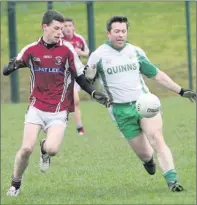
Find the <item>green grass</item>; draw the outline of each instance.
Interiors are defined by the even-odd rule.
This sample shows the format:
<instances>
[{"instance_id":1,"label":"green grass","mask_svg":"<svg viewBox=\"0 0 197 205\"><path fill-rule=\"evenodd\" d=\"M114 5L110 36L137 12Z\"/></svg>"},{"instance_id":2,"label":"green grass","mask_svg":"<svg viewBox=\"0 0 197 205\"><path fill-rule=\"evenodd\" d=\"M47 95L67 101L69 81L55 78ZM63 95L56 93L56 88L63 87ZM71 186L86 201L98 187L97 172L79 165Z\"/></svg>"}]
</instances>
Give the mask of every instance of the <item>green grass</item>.
<instances>
[{"instance_id":1,"label":"green grass","mask_svg":"<svg viewBox=\"0 0 197 205\"><path fill-rule=\"evenodd\" d=\"M51 168L46 175L39 172L39 139L31 157L30 164L25 174L20 197L9 199L5 194L9 187L15 155L21 144L22 136L24 115L26 110L27 104L3 104L1 116L2 127L1 132L1 198L2 204L196 204L196 137L195 127L196 123L194 107L189 101L179 98L162 98L164 125L164 132L165 138L172 151L180 181L187 190L182 193L170 193L159 168L155 176L149 176L144 170L141 163L118 132L111 121L109 116L104 108L93 102L82 102L81 106L86 133L84 137L78 136L71 116L62 147L58 156L53 158ZM113 15L127 15L131 23L129 34L129 41L145 50L149 58L176 81L184 87L188 87L187 73L186 27L185 22L185 2L95 2L94 6L95 20L95 35L96 47L106 41L105 26L107 19ZM22 2L17 4L17 27L18 51L26 45L34 41L42 34L40 24L42 16L47 7L46 3L32 3ZM67 16L74 17L78 32L87 39L86 5L82 3L73 3L69 4L57 2L53 4L56 10L61 12ZM1 19L1 67L8 62L9 53L6 2L2 2ZM27 102L29 91L29 72L27 68L19 71L21 102ZM196 68L196 50L194 46L196 42L196 14L195 3L191 3L191 31L193 68ZM2 76L1 83L2 89L1 102L10 102L10 93L9 78ZM172 95L151 81L147 81L149 88L160 97ZM82 91L81 99L86 97ZM193 79L197 78L194 72Z\"/></svg>"},{"instance_id":2,"label":"green grass","mask_svg":"<svg viewBox=\"0 0 197 205\"><path fill-rule=\"evenodd\" d=\"M184 87L188 87L187 68L186 30L185 9L185 2L118 2L114 3L110 2L95 2L94 6L95 20L95 41L97 46L105 42L106 38L105 30L106 21L113 15L127 15L131 25L128 40L134 44L139 46L145 50L150 60L160 68L169 74L173 79ZM40 23L43 14L46 10L48 4L40 2L28 3L20 2L22 3L17 3L17 7L16 11L17 15L17 28L18 50L37 39L42 33ZM87 33L86 10L86 5L83 3L73 3L69 4L64 2L54 2L54 8L67 16L70 16L74 18L78 32L88 39ZM1 23L1 55L1 67L8 62L9 51L8 44L8 33L6 7L6 2L2 2ZM193 68L196 68L196 50L194 45L196 45L196 15L195 2L191 2L191 18L192 62ZM29 73L27 69L19 70L20 88L21 102L27 102L29 91ZM9 78L3 77L1 82L3 90L1 101L4 102L9 102L10 98L10 93ZM154 92L160 96L166 96L170 95L170 92L161 92L160 88L152 82L148 81L148 84L152 90ZM196 80L195 71L193 74L193 79ZM80 95L83 100L84 98L84 93Z\"/></svg>"},{"instance_id":3,"label":"green grass","mask_svg":"<svg viewBox=\"0 0 197 205\"><path fill-rule=\"evenodd\" d=\"M7 198L6 192L10 184L10 178L13 168L14 157L21 144L24 116L27 104L3 104L2 107L1 160L1 196L2 204L196 204L196 140L195 125L196 121L195 112L195 105L184 99L177 97L167 98L162 100L164 123L164 133L166 141L173 153L177 171L180 181L184 186L186 191L179 193L170 193L159 168L154 176L149 176L143 168L141 162L130 149L125 140L121 138L119 133L114 126L105 108L94 102L82 102L81 106L86 133L86 136L78 136L76 132L74 122L71 116L62 147L60 153L52 159L52 165L48 173L44 174L39 172L39 139L37 142L36 147L31 157L29 166L25 174L21 194L16 198Z\"/></svg>"}]
</instances>

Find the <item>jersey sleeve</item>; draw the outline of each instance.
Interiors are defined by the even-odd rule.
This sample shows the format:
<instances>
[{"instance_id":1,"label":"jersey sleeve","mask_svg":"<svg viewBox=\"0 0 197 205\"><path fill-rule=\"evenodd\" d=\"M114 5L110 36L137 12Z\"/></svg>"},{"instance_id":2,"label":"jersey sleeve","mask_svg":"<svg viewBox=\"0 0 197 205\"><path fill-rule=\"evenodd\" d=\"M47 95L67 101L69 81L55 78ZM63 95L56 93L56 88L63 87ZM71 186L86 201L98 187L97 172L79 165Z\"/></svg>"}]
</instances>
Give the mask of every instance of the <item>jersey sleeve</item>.
<instances>
[{"instance_id":1,"label":"jersey sleeve","mask_svg":"<svg viewBox=\"0 0 197 205\"><path fill-rule=\"evenodd\" d=\"M96 52L97 51L93 52L92 53L89 58L87 63L87 67L86 72L85 74L86 78L91 80L96 78L98 71L98 65L100 61L100 59Z\"/></svg>"},{"instance_id":2,"label":"jersey sleeve","mask_svg":"<svg viewBox=\"0 0 197 205\"><path fill-rule=\"evenodd\" d=\"M23 48L18 54L16 58L16 60L20 60L23 61L24 65L29 66L29 56L30 58L29 46L27 46Z\"/></svg>"},{"instance_id":3,"label":"jersey sleeve","mask_svg":"<svg viewBox=\"0 0 197 205\"><path fill-rule=\"evenodd\" d=\"M83 73L84 67L85 67L82 63L77 54L73 46L68 42L64 41L64 46L65 44L68 48L68 66L70 70L75 77L78 76L82 75Z\"/></svg>"},{"instance_id":4,"label":"jersey sleeve","mask_svg":"<svg viewBox=\"0 0 197 205\"><path fill-rule=\"evenodd\" d=\"M155 77L158 72L159 69L153 64L152 63L148 58L145 53L141 48L138 48L137 50L137 54L140 65L140 72L146 76L146 77L150 78Z\"/></svg>"},{"instance_id":5,"label":"jersey sleeve","mask_svg":"<svg viewBox=\"0 0 197 205\"><path fill-rule=\"evenodd\" d=\"M99 64L100 59L97 53L96 52L92 52L88 60L87 65L91 68L97 68L98 62Z\"/></svg>"},{"instance_id":6,"label":"jersey sleeve","mask_svg":"<svg viewBox=\"0 0 197 205\"><path fill-rule=\"evenodd\" d=\"M89 53L89 49L85 40L82 36L81 39L83 44L82 51Z\"/></svg>"}]
</instances>

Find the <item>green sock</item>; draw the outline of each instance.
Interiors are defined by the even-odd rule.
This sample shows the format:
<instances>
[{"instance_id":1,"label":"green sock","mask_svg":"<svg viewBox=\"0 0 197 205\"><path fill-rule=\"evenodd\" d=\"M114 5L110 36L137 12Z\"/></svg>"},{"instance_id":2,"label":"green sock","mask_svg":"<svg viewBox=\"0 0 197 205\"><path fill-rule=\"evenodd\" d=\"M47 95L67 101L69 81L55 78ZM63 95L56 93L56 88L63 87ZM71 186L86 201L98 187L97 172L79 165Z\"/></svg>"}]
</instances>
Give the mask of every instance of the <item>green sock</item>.
<instances>
[{"instance_id":1,"label":"green sock","mask_svg":"<svg viewBox=\"0 0 197 205\"><path fill-rule=\"evenodd\" d=\"M174 169L170 169L172 170L167 171L164 175L165 178L167 183L171 182L178 181L177 176L176 170Z\"/></svg>"}]
</instances>

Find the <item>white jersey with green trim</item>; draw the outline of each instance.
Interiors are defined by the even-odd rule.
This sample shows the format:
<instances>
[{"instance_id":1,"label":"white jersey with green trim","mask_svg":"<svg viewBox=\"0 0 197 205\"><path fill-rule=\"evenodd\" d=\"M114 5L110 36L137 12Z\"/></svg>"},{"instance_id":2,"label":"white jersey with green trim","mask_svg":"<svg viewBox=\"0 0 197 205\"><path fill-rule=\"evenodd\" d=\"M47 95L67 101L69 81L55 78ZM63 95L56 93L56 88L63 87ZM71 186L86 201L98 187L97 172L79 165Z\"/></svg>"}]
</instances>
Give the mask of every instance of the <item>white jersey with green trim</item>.
<instances>
[{"instance_id":1,"label":"white jersey with green trim","mask_svg":"<svg viewBox=\"0 0 197 205\"><path fill-rule=\"evenodd\" d=\"M141 74L143 74L149 77L154 77L157 73L158 69L150 62L146 56L145 52L140 48L131 44L126 43L125 47L121 50L117 50L112 47L108 41L107 43L102 45L95 50L90 56L87 64L88 64L90 68L96 68L97 70L98 76L103 87L106 93L112 101L114 103L126 103L137 100L141 93L145 92L149 92L148 88L145 84L143 78Z\"/></svg>"}]
</instances>

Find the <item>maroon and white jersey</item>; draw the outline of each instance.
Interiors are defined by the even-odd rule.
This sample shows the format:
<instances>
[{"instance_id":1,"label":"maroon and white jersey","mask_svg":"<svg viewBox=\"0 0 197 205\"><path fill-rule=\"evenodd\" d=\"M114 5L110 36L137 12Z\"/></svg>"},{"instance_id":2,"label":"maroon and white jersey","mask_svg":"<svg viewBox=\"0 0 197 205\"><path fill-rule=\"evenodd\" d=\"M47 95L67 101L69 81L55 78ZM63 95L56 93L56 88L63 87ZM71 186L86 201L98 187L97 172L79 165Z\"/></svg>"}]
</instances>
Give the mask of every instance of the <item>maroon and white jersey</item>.
<instances>
[{"instance_id":1,"label":"maroon and white jersey","mask_svg":"<svg viewBox=\"0 0 197 205\"><path fill-rule=\"evenodd\" d=\"M47 48L41 37L38 41L24 47L17 57L18 61L20 59L29 67L31 72L30 79L30 105L35 107L40 110L47 112L57 112L65 110L69 112L73 112L74 110L73 87L74 85L74 78L82 74L84 67L79 58L73 47L70 43L61 40L55 45L51 48Z\"/></svg>"},{"instance_id":2,"label":"maroon and white jersey","mask_svg":"<svg viewBox=\"0 0 197 205\"><path fill-rule=\"evenodd\" d=\"M65 37L63 38L66 42L67 41L72 44L74 48L78 48L82 50L82 51L89 52L89 49L85 40L81 35L74 33L73 37L70 39Z\"/></svg>"}]
</instances>

